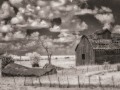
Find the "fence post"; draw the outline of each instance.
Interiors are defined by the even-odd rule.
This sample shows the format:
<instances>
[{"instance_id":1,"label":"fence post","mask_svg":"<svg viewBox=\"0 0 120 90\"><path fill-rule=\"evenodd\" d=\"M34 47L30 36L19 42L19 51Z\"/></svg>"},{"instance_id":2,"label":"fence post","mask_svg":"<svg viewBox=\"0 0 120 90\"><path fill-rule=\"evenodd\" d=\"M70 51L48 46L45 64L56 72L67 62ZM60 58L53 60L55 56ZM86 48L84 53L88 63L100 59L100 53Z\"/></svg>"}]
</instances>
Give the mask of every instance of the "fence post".
<instances>
[{"instance_id":1,"label":"fence post","mask_svg":"<svg viewBox=\"0 0 120 90\"><path fill-rule=\"evenodd\" d=\"M48 77L50 84L50 88L51 86L51 82L49 74Z\"/></svg>"},{"instance_id":2,"label":"fence post","mask_svg":"<svg viewBox=\"0 0 120 90\"><path fill-rule=\"evenodd\" d=\"M60 84L60 80L58 76L58 78L59 88L61 85Z\"/></svg>"},{"instance_id":3,"label":"fence post","mask_svg":"<svg viewBox=\"0 0 120 90\"><path fill-rule=\"evenodd\" d=\"M15 77L13 75L14 83L16 85Z\"/></svg>"},{"instance_id":4,"label":"fence post","mask_svg":"<svg viewBox=\"0 0 120 90\"><path fill-rule=\"evenodd\" d=\"M99 82L100 86L102 89L103 90L104 90L104 86L103 88L101 81L102 80L100 76L99 77Z\"/></svg>"},{"instance_id":5,"label":"fence post","mask_svg":"<svg viewBox=\"0 0 120 90\"><path fill-rule=\"evenodd\" d=\"M31 77L32 83L32 87L34 85L33 82L33 77Z\"/></svg>"},{"instance_id":6,"label":"fence post","mask_svg":"<svg viewBox=\"0 0 120 90\"><path fill-rule=\"evenodd\" d=\"M40 78L39 77L39 83L41 87L42 85Z\"/></svg>"},{"instance_id":7,"label":"fence post","mask_svg":"<svg viewBox=\"0 0 120 90\"><path fill-rule=\"evenodd\" d=\"M101 77L99 75L99 85L102 86L101 81Z\"/></svg>"},{"instance_id":8,"label":"fence post","mask_svg":"<svg viewBox=\"0 0 120 90\"><path fill-rule=\"evenodd\" d=\"M90 85L91 80L90 82L90 76L88 76L89 82L89 87Z\"/></svg>"},{"instance_id":9,"label":"fence post","mask_svg":"<svg viewBox=\"0 0 120 90\"><path fill-rule=\"evenodd\" d=\"M69 88L69 82L68 77L67 75L67 80L68 84L67 88Z\"/></svg>"},{"instance_id":10,"label":"fence post","mask_svg":"<svg viewBox=\"0 0 120 90\"><path fill-rule=\"evenodd\" d=\"M79 74L78 76L78 85L80 89L80 83Z\"/></svg>"},{"instance_id":11,"label":"fence post","mask_svg":"<svg viewBox=\"0 0 120 90\"><path fill-rule=\"evenodd\" d=\"M112 79L113 87L115 87L114 77L112 75Z\"/></svg>"},{"instance_id":12,"label":"fence post","mask_svg":"<svg viewBox=\"0 0 120 90\"><path fill-rule=\"evenodd\" d=\"M87 67L87 73L88 71L88 65Z\"/></svg>"},{"instance_id":13,"label":"fence post","mask_svg":"<svg viewBox=\"0 0 120 90\"><path fill-rule=\"evenodd\" d=\"M24 83L24 87L26 84L26 78L25 76Z\"/></svg>"}]
</instances>

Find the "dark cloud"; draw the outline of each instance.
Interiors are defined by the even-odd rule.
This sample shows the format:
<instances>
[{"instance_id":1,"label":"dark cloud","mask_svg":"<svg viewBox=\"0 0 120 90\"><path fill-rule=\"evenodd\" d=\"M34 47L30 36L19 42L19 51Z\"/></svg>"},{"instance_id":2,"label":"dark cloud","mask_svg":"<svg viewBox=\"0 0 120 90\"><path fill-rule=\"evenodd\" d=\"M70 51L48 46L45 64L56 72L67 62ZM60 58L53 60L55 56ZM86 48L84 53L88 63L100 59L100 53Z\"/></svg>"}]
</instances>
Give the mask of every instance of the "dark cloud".
<instances>
[{"instance_id":1,"label":"dark cloud","mask_svg":"<svg viewBox=\"0 0 120 90\"><path fill-rule=\"evenodd\" d=\"M112 12L115 18L115 24L120 24L120 13L119 15L120 11L120 0L88 0L87 2L88 4L88 8L93 9L94 9L94 7L102 8L101 7L103 6L108 7L112 10Z\"/></svg>"},{"instance_id":2,"label":"dark cloud","mask_svg":"<svg viewBox=\"0 0 120 90\"><path fill-rule=\"evenodd\" d=\"M103 26L100 21L99 21L92 15L89 14L80 16L78 15L77 17L83 21L86 22L87 26L88 24L88 29L80 32L82 33L80 34L90 34L99 29L102 29Z\"/></svg>"}]
</instances>

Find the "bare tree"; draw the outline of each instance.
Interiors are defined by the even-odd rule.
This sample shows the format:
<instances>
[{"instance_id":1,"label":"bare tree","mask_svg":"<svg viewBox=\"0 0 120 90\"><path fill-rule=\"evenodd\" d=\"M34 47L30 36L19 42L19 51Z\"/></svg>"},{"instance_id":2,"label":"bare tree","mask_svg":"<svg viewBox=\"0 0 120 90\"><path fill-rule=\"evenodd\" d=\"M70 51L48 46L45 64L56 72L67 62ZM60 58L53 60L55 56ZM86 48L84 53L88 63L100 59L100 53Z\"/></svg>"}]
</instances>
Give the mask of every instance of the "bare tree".
<instances>
[{"instance_id":1,"label":"bare tree","mask_svg":"<svg viewBox=\"0 0 120 90\"><path fill-rule=\"evenodd\" d=\"M51 45L52 47L52 39L48 38L46 37L48 36L42 36L44 37L39 37L39 41L41 46L42 46L46 53L48 58L48 63L51 64L53 64L51 62L51 58L53 54L52 49Z\"/></svg>"}]
</instances>

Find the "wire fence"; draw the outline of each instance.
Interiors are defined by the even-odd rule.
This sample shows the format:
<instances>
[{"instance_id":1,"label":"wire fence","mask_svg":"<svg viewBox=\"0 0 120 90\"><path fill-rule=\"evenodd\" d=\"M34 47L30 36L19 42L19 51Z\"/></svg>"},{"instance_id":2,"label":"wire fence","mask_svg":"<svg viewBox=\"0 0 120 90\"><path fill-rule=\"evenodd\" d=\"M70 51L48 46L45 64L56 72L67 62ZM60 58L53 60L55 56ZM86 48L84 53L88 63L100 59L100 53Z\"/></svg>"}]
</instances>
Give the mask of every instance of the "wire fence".
<instances>
[{"instance_id":1,"label":"wire fence","mask_svg":"<svg viewBox=\"0 0 120 90\"><path fill-rule=\"evenodd\" d=\"M5 77L1 78L0 86L1 85L12 85L27 86L34 86L47 87L51 87L66 88L81 88L86 87L84 88L91 87L99 87L103 88L103 89L107 87L116 88L120 88L120 78L115 78L117 77L112 76L106 79L101 77L101 76L96 77L98 78L88 77L84 77L84 78L78 75L79 76L71 76L65 75L61 76L57 75L52 76L48 75L49 76L41 77Z\"/></svg>"},{"instance_id":2,"label":"wire fence","mask_svg":"<svg viewBox=\"0 0 120 90\"><path fill-rule=\"evenodd\" d=\"M120 78L115 76L112 76L112 75L106 78L100 75L93 76L89 75L88 76L84 76L86 72L87 73L95 71L101 71L105 70L108 71L112 69L112 70L116 69L116 66L110 65L106 68L102 65L103 66L99 65L96 65L98 66L94 66L94 68L91 66L84 66L80 68L73 68L62 70L56 74L52 75L50 75L39 77L2 77L1 75L0 80L0 85L13 85L17 86L15 85L22 86L33 86L46 87L50 87L67 88L82 88L95 87L99 87L103 90L108 87L111 88L120 88Z\"/></svg>"}]
</instances>

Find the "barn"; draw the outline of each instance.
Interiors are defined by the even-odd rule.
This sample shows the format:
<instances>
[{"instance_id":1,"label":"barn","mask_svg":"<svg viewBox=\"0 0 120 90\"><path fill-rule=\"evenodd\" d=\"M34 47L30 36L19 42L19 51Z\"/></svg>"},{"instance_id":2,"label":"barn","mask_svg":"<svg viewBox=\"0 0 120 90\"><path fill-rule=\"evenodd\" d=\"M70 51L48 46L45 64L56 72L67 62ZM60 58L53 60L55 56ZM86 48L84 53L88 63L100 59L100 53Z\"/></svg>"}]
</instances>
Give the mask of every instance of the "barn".
<instances>
[{"instance_id":1,"label":"barn","mask_svg":"<svg viewBox=\"0 0 120 90\"><path fill-rule=\"evenodd\" d=\"M116 63L120 62L120 40L115 38L119 38L120 37L115 37L114 32L113 34L110 30L106 29L104 30L100 30L95 32L94 34L90 35L82 35L80 38L80 40L78 44L75 49L76 57L76 66L88 64L102 64L107 61L108 62L114 64L112 63Z\"/></svg>"}]
</instances>

